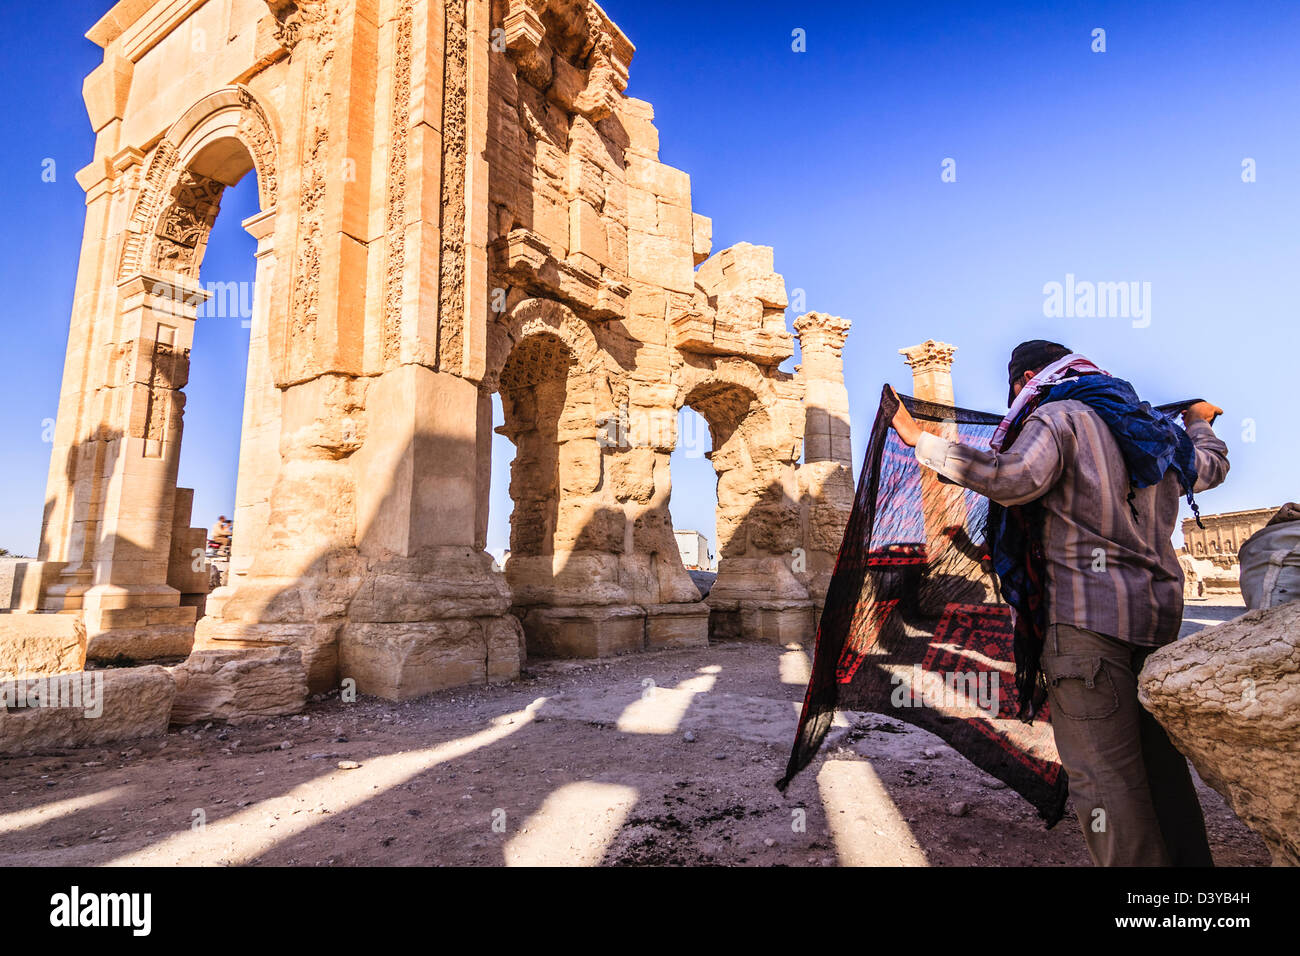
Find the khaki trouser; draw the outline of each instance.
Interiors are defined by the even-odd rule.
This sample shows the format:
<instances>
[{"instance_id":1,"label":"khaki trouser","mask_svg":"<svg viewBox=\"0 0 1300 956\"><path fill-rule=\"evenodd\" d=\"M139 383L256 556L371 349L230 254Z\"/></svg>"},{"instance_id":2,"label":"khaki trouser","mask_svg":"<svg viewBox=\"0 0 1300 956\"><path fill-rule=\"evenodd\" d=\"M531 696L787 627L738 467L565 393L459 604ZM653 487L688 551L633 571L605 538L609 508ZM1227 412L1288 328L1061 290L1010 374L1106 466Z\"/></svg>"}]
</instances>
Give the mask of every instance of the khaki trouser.
<instances>
[{"instance_id":1,"label":"khaki trouser","mask_svg":"<svg viewBox=\"0 0 1300 956\"><path fill-rule=\"evenodd\" d=\"M1042 655L1042 669L1047 679L1052 725L1062 763L1069 777L1069 788L1094 864L1110 866L1213 866L1200 805L1184 758L1174 747L1161 726L1137 701L1137 676L1152 648L1140 647L1069 625L1050 625Z\"/></svg>"}]
</instances>

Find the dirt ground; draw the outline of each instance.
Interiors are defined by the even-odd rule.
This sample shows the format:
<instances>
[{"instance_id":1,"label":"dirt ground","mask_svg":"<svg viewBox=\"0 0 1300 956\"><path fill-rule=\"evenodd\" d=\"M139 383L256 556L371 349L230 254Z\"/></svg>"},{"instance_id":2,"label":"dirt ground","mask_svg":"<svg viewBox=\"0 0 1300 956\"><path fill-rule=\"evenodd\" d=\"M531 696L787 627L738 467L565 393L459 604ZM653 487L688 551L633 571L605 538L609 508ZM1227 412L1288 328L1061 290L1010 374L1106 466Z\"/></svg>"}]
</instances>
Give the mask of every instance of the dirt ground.
<instances>
[{"instance_id":1,"label":"dirt ground","mask_svg":"<svg viewBox=\"0 0 1300 956\"><path fill-rule=\"evenodd\" d=\"M928 733L875 715L844 714L817 760L782 795L773 785L785 766L808 670L808 654L798 647L723 642L704 649L656 653L599 662L533 662L522 680L508 685L444 692L410 702L313 700L304 714L238 725L206 723L114 748L54 752L0 760L0 865L425 865L578 864L631 865L1087 865L1088 855L1072 814L1048 832L1027 803ZM1212 845L1219 865L1264 865L1269 858L1262 844L1208 787L1199 785Z\"/></svg>"}]
</instances>

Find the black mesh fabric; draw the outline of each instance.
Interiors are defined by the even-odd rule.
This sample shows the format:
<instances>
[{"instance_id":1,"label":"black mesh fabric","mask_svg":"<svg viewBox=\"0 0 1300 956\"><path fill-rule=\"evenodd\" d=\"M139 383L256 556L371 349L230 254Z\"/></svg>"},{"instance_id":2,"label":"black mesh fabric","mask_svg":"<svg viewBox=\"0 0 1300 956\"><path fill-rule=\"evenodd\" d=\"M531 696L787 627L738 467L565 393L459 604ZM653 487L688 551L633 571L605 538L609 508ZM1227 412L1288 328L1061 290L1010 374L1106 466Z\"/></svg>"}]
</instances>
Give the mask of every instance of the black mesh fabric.
<instances>
[{"instance_id":1,"label":"black mesh fabric","mask_svg":"<svg viewBox=\"0 0 1300 956\"><path fill-rule=\"evenodd\" d=\"M971 762L1008 784L1033 804L1050 827L1062 817L1067 787L1045 711L1032 725L1018 721L1010 609L1000 600L986 547L987 498L949 483L920 464L890 426L898 403L886 387L872 430L852 512L829 588L818 631L812 671L795 742L782 788L813 758L829 730L836 709L877 712L923 728L941 737ZM900 397L922 428L986 450L1000 416Z\"/></svg>"},{"instance_id":2,"label":"black mesh fabric","mask_svg":"<svg viewBox=\"0 0 1300 956\"><path fill-rule=\"evenodd\" d=\"M872 428L854 503L819 624L810 682L782 788L812 760L830 728L836 709L876 712L925 729L944 739L968 760L1004 782L1031 802L1050 828L1062 817L1068 784L1055 747L1047 704L1030 725L1018 719L1011 611L999 594L987 545L988 499L948 482L918 464L912 449L903 444L890 426L900 399L923 428L986 451L1001 416L898 396L886 387ZM1157 407L1171 415L1192 403L1187 401Z\"/></svg>"}]
</instances>

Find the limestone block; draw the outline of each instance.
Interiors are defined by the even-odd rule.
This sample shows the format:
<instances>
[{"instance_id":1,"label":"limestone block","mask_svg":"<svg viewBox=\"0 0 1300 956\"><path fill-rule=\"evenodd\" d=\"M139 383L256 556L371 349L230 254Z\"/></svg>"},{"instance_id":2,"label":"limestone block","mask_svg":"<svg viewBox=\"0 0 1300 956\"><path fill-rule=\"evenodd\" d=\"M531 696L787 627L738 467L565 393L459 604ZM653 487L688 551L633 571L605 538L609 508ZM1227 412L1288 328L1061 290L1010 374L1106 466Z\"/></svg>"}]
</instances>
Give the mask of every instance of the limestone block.
<instances>
[{"instance_id":1,"label":"limestone block","mask_svg":"<svg viewBox=\"0 0 1300 956\"><path fill-rule=\"evenodd\" d=\"M740 635L742 639L782 645L793 642L801 643L811 641L816 635L816 623L813 617L812 601L787 604L741 604L740 609Z\"/></svg>"},{"instance_id":2,"label":"limestone block","mask_svg":"<svg viewBox=\"0 0 1300 956\"><path fill-rule=\"evenodd\" d=\"M654 471L656 452L650 448L632 448L615 457L612 469L613 475L613 489L616 498L621 501L632 501L643 503L650 501L655 491Z\"/></svg>"},{"instance_id":3,"label":"limestone block","mask_svg":"<svg viewBox=\"0 0 1300 956\"><path fill-rule=\"evenodd\" d=\"M46 675L76 672L83 670L86 656L86 630L80 614L18 614L0 614L0 679L30 675Z\"/></svg>"},{"instance_id":4,"label":"limestone block","mask_svg":"<svg viewBox=\"0 0 1300 956\"><path fill-rule=\"evenodd\" d=\"M594 439L576 439L562 443L559 447L559 463L561 490L564 495L587 495L595 491L601 484L602 470L602 453L600 443Z\"/></svg>"},{"instance_id":5,"label":"limestone block","mask_svg":"<svg viewBox=\"0 0 1300 956\"><path fill-rule=\"evenodd\" d=\"M770 308L783 310L788 304L783 278L774 271L773 247L759 246L743 242L721 251L704 262L696 273L697 282L712 296L727 291L748 293Z\"/></svg>"},{"instance_id":6,"label":"limestone block","mask_svg":"<svg viewBox=\"0 0 1300 956\"><path fill-rule=\"evenodd\" d=\"M695 265L699 265L707 259L712 249L712 219L693 212L692 217L692 245Z\"/></svg>"},{"instance_id":7,"label":"limestone block","mask_svg":"<svg viewBox=\"0 0 1300 956\"><path fill-rule=\"evenodd\" d=\"M15 753L73 747L87 747L146 737L160 736L166 732L176 692L172 676L164 667L148 666L87 672L82 671L42 680L47 704L32 706L32 683L28 682L26 690L29 706L19 709L12 706L13 684L0 684L0 694L10 694L9 707L0 707L0 753ZM49 706L57 695L62 706Z\"/></svg>"},{"instance_id":8,"label":"limestone block","mask_svg":"<svg viewBox=\"0 0 1300 956\"><path fill-rule=\"evenodd\" d=\"M308 688L301 655L297 649L281 646L261 648L229 648L196 650L185 662L171 669L176 689L176 696L171 715L171 723L178 725L212 719L230 720L276 716L299 712L305 704Z\"/></svg>"},{"instance_id":9,"label":"limestone block","mask_svg":"<svg viewBox=\"0 0 1300 956\"><path fill-rule=\"evenodd\" d=\"M340 676L355 679L358 691L391 699L406 699L451 687L517 678L520 666L519 624L514 618L507 615L499 618L463 619L381 624L349 624L344 628L340 642Z\"/></svg>"},{"instance_id":10,"label":"limestone block","mask_svg":"<svg viewBox=\"0 0 1300 956\"><path fill-rule=\"evenodd\" d=\"M134 661L144 661L167 657L184 656L192 650L197 613L195 607L175 606L108 608L92 616L86 654L89 660L110 661L124 658Z\"/></svg>"},{"instance_id":11,"label":"limestone block","mask_svg":"<svg viewBox=\"0 0 1300 956\"><path fill-rule=\"evenodd\" d=\"M638 606L617 606L589 608L563 608L537 607L526 610L522 618L529 656L569 658L576 657L607 657L643 651L646 647L646 625L644 609Z\"/></svg>"},{"instance_id":12,"label":"limestone block","mask_svg":"<svg viewBox=\"0 0 1300 956\"><path fill-rule=\"evenodd\" d=\"M676 205L690 208L690 176L685 172L655 161L636 155L629 155L627 172L629 186L649 191L661 199Z\"/></svg>"},{"instance_id":13,"label":"limestone block","mask_svg":"<svg viewBox=\"0 0 1300 956\"><path fill-rule=\"evenodd\" d=\"M659 285L667 289L688 293L694 288L693 261L689 246L684 246L667 237L655 235L635 235L630 237L628 267L630 277Z\"/></svg>"},{"instance_id":14,"label":"limestone block","mask_svg":"<svg viewBox=\"0 0 1300 956\"><path fill-rule=\"evenodd\" d=\"M22 559L0 559L0 611L9 610L34 611L44 609L58 610L43 603L50 587L59 583L59 574L66 566L66 562L35 561Z\"/></svg>"},{"instance_id":15,"label":"limestone block","mask_svg":"<svg viewBox=\"0 0 1300 956\"><path fill-rule=\"evenodd\" d=\"M1158 719L1180 751L1189 758L1203 779L1226 799L1238 816L1264 838L1276 864L1300 865L1300 601L1252 612L1164 646L1149 657L1139 677L1139 701Z\"/></svg>"},{"instance_id":16,"label":"limestone block","mask_svg":"<svg viewBox=\"0 0 1300 956\"><path fill-rule=\"evenodd\" d=\"M629 139L628 148L649 159L657 160L660 147L659 133L653 122L653 109L650 103L632 98L624 98L619 105L619 117Z\"/></svg>"},{"instance_id":17,"label":"limestone block","mask_svg":"<svg viewBox=\"0 0 1300 956\"><path fill-rule=\"evenodd\" d=\"M115 52L106 55L105 60L89 74L83 84L83 95L92 130L98 132L111 121L124 117L133 71L133 63Z\"/></svg>"},{"instance_id":18,"label":"limestone block","mask_svg":"<svg viewBox=\"0 0 1300 956\"><path fill-rule=\"evenodd\" d=\"M646 605L646 642L649 649L672 649L707 646L709 637L709 606L702 602L697 603L652 605Z\"/></svg>"}]
</instances>

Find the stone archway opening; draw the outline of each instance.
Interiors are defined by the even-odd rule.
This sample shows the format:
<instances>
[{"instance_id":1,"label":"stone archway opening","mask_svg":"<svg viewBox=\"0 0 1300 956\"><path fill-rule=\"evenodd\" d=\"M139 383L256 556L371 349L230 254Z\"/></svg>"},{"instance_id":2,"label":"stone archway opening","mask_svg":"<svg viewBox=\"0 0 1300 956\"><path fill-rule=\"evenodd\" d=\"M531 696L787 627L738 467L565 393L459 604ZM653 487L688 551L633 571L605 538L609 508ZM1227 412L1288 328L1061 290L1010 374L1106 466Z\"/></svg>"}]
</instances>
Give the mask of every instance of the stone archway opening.
<instances>
[{"instance_id":1,"label":"stone archway opening","mask_svg":"<svg viewBox=\"0 0 1300 956\"><path fill-rule=\"evenodd\" d=\"M560 429L569 392L568 381L576 362L571 351L559 337L549 332L528 336L513 347L499 376L499 394L505 423L494 430L509 440L516 450L510 469L509 493L512 504L510 520L510 559L507 565L507 577L513 586L527 590L530 580L543 565L549 568L549 557L554 554L560 517L560 474L561 444Z\"/></svg>"},{"instance_id":2,"label":"stone archway opening","mask_svg":"<svg viewBox=\"0 0 1300 956\"><path fill-rule=\"evenodd\" d=\"M219 211L205 239L205 251L196 277L207 298L197 309L184 393L184 425L177 471L177 500L174 517L173 550L191 557L189 571L169 576L169 583L182 591L182 604L193 604L202 618L209 590L229 582L231 547L207 549L208 542L223 539L216 527L219 517L229 519L235 528L249 524L248 488L242 501L236 500L242 439L246 428L255 429L262 416L247 394L256 289L256 241L243 225L260 215L255 176L247 176L222 192ZM240 540L240 554L248 553L248 541Z\"/></svg>"},{"instance_id":3,"label":"stone archway opening","mask_svg":"<svg viewBox=\"0 0 1300 956\"><path fill-rule=\"evenodd\" d=\"M706 419L691 405L683 405L677 412L675 443L669 459L671 490L670 518L681 562L703 600L707 596L716 577L718 558L717 542L718 476L711 462L713 451L712 430Z\"/></svg>"},{"instance_id":4,"label":"stone archway opening","mask_svg":"<svg viewBox=\"0 0 1300 956\"><path fill-rule=\"evenodd\" d=\"M715 537L716 574L706 598L710 606L709 637L720 640L748 636L756 627L750 611L753 602L800 590L790 571L801 539L797 503L788 499L780 456L773 453L774 426L769 412L758 394L746 385L730 381L706 380L687 391L682 406L694 411L707 423L711 446L706 456L715 472Z\"/></svg>"}]
</instances>

